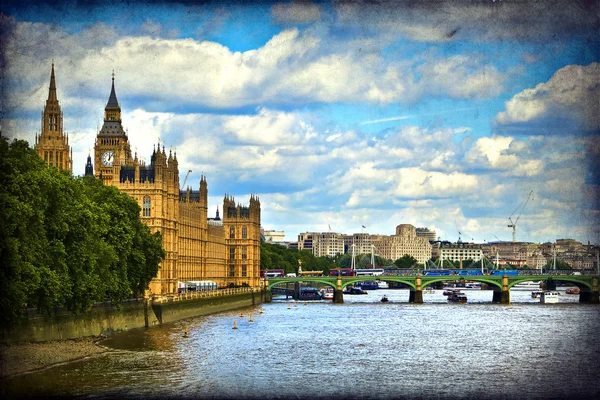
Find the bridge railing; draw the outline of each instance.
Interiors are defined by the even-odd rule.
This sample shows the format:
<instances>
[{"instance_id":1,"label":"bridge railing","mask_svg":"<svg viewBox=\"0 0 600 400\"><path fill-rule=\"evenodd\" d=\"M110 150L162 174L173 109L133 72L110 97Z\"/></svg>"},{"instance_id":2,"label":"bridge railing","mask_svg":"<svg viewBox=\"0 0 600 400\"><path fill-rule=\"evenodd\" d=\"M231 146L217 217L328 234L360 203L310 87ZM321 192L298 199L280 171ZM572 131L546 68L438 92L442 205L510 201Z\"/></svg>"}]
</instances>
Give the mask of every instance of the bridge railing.
<instances>
[{"instance_id":1,"label":"bridge railing","mask_svg":"<svg viewBox=\"0 0 600 400\"><path fill-rule=\"evenodd\" d=\"M172 302L205 298L210 298L223 296L236 294L249 293L255 290L250 287L240 287L238 288L228 288L202 291L198 292L190 292L180 293L172 295L160 296L154 296L152 301L156 303ZM256 288L256 292L260 289Z\"/></svg>"}]
</instances>

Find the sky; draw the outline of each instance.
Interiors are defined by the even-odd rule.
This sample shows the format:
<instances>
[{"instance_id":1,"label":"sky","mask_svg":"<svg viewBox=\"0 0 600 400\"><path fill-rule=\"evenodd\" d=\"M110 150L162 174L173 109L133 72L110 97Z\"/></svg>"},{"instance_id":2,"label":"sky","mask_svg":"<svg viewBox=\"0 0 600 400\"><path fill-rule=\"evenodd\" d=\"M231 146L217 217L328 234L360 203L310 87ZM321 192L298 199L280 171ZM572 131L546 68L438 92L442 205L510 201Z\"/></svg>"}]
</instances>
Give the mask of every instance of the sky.
<instances>
[{"instance_id":1,"label":"sky","mask_svg":"<svg viewBox=\"0 0 600 400\"><path fill-rule=\"evenodd\" d=\"M283 2L77 2L21 2L2 0L0 19L2 78L0 128L3 136L35 142L48 92L51 66L54 59L57 92L73 152L73 173L80 176L101 124L114 70L116 93L132 149L147 162L157 142L177 152L181 184L190 169L187 185L197 190L202 173L206 176L209 190L209 217L221 208L225 194L246 205L252 193L260 197L263 229L285 231L286 240L295 241L302 232L394 234L397 225L406 223L436 231L441 240L487 242L512 240L509 216L516 225L516 240L538 243L564 238L600 244L600 1L569 1Z\"/></svg>"}]
</instances>

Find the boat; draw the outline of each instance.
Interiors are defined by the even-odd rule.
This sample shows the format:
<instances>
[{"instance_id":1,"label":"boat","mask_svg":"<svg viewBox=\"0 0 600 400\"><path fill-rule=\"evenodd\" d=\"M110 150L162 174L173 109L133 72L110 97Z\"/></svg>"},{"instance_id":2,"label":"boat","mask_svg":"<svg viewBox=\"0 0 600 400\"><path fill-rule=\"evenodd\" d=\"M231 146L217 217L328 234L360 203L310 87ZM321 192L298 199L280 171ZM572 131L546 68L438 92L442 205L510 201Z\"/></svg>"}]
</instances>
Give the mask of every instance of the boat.
<instances>
[{"instance_id":1,"label":"boat","mask_svg":"<svg viewBox=\"0 0 600 400\"><path fill-rule=\"evenodd\" d=\"M389 287L388 283L384 281L376 281L378 286L378 289L388 289Z\"/></svg>"},{"instance_id":2,"label":"boat","mask_svg":"<svg viewBox=\"0 0 600 400\"><path fill-rule=\"evenodd\" d=\"M359 287L364 290L374 290L379 289L379 286L377 282L373 281L364 281L362 282L358 282L353 286L358 287Z\"/></svg>"},{"instance_id":3,"label":"boat","mask_svg":"<svg viewBox=\"0 0 600 400\"><path fill-rule=\"evenodd\" d=\"M511 288L515 289L519 289L532 290L540 289L540 282L538 281L524 281L526 282L521 282L516 284Z\"/></svg>"},{"instance_id":4,"label":"boat","mask_svg":"<svg viewBox=\"0 0 600 400\"><path fill-rule=\"evenodd\" d=\"M558 303L558 299L559 293L558 291L543 291L540 296L540 302L543 303L549 304Z\"/></svg>"},{"instance_id":5,"label":"boat","mask_svg":"<svg viewBox=\"0 0 600 400\"><path fill-rule=\"evenodd\" d=\"M481 283L477 282L468 282L467 284L466 282L464 289L481 289Z\"/></svg>"},{"instance_id":6,"label":"boat","mask_svg":"<svg viewBox=\"0 0 600 400\"><path fill-rule=\"evenodd\" d=\"M443 295L448 296L454 293L460 293L460 289L451 288L447 288L443 290Z\"/></svg>"},{"instance_id":7,"label":"boat","mask_svg":"<svg viewBox=\"0 0 600 400\"><path fill-rule=\"evenodd\" d=\"M535 290L531 292L531 297L535 299L535 298L539 298L543 292L543 290Z\"/></svg>"},{"instance_id":8,"label":"boat","mask_svg":"<svg viewBox=\"0 0 600 400\"><path fill-rule=\"evenodd\" d=\"M568 294L580 294L580 289L577 287L571 287L567 289L566 289L565 293Z\"/></svg>"},{"instance_id":9,"label":"boat","mask_svg":"<svg viewBox=\"0 0 600 400\"><path fill-rule=\"evenodd\" d=\"M430 286L427 286L426 288L422 290L422 293L425 294L434 294L435 292L434 288Z\"/></svg>"},{"instance_id":10,"label":"boat","mask_svg":"<svg viewBox=\"0 0 600 400\"><path fill-rule=\"evenodd\" d=\"M351 287L351 286L343 289L343 294L355 295L359 295L366 294L368 293L360 287Z\"/></svg>"},{"instance_id":11,"label":"boat","mask_svg":"<svg viewBox=\"0 0 600 400\"><path fill-rule=\"evenodd\" d=\"M384 295L381 299L381 302L389 302L389 300L387 296L388 295Z\"/></svg>"},{"instance_id":12,"label":"boat","mask_svg":"<svg viewBox=\"0 0 600 400\"><path fill-rule=\"evenodd\" d=\"M325 287L320 290L322 298L322 299L327 300L332 300L334 297L334 289L331 287Z\"/></svg>"},{"instance_id":13,"label":"boat","mask_svg":"<svg viewBox=\"0 0 600 400\"><path fill-rule=\"evenodd\" d=\"M459 291L455 291L448 295L447 300L451 302L467 303L467 296Z\"/></svg>"},{"instance_id":14,"label":"boat","mask_svg":"<svg viewBox=\"0 0 600 400\"><path fill-rule=\"evenodd\" d=\"M321 300L322 296L319 290L313 287L301 287L298 296L298 300Z\"/></svg>"}]
</instances>

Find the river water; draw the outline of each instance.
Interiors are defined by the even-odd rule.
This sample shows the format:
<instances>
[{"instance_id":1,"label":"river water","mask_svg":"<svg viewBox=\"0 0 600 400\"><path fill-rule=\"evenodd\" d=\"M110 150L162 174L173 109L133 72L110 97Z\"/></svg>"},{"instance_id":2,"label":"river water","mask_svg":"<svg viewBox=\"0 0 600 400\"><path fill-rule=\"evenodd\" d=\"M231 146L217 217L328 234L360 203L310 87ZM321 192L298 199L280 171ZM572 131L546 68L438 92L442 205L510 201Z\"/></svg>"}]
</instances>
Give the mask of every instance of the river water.
<instances>
[{"instance_id":1,"label":"river water","mask_svg":"<svg viewBox=\"0 0 600 400\"><path fill-rule=\"evenodd\" d=\"M345 304L336 305L324 301L303 303L279 299L261 306L180 321L158 327L128 331L108 338L103 344L115 351L9 379L4 388L9 396L53 395L99 399L106 398L275 398L316 399L394 398L449 399L462 398L495 399L600 398L600 306L577 303L577 296L561 294L559 304L543 304L531 299L530 291L511 291L511 305L491 304L492 291L466 290L468 304L448 304L441 290L423 296L425 304L408 304L408 290L376 290L362 296L345 295ZM389 297L390 303L379 302L383 293ZM188 338L183 337L184 328L188 331Z\"/></svg>"}]
</instances>

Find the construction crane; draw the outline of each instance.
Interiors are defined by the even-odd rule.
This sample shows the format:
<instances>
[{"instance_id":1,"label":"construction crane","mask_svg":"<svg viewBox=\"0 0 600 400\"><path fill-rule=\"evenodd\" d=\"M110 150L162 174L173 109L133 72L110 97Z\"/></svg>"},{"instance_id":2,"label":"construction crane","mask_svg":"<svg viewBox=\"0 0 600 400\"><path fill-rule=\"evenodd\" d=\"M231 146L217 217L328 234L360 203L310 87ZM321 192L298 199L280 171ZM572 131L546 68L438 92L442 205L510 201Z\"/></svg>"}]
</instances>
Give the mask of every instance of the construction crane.
<instances>
[{"instance_id":1,"label":"construction crane","mask_svg":"<svg viewBox=\"0 0 600 400\"><path fill-rule=\"evenodd\" d=\"M187 182L189 175L192 171L193 170L188 170L187 174L186 175L183 183L180 189L180 191L183 191Z\"/></svg>"},{"instance_id":2,"label":"construction crane","mask_svg":"<svg viewBox=\"0 0 600 400\"><path fill-rule=\"evenodd\" d=\"M510 222L511 223L507 226L512 229L512 241L516 243L516 229L517 223L523 211L529 200L532 196L533 192L533 190L531 190L525 200L522 201L508 218ZM515 220L513 222L512 218L517 211L519 211L519 213Z\"/></svg>"}]
</instances>

